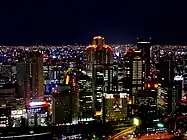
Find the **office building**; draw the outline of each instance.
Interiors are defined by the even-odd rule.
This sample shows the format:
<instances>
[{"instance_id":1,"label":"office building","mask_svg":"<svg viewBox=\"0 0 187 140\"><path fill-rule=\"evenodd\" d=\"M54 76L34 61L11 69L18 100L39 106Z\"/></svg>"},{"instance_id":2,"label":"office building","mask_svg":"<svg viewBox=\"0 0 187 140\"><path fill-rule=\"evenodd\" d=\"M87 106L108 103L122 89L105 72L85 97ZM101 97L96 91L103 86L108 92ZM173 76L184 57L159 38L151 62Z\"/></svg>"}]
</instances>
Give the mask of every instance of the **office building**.
<instances>
[{"instance_id":1,"label":"office building","mask_svg":"<svg viewBox=\"0 0 187 140\"><path fill-rule=\"evenodd\" d=\"M25 97L27 101L26 102L28 105L30 101L31 102L32 99L39 99L43 100L44 88L43 83L44 85L43 68L43 62L41 57L39 53L37 52L31 52L26 60L21 62L18 62L16 66L17 68L17 80L19 87L19 91L20 97Z\"/></svg>"},{"instance_id":2,"label":"office building","mask_svg":"<svg viewBox=\"0 0 187 140\"><path fill-rule=\"evenodd\" d=\"M114 88L112 85L112 75L113 71L110 64L112 56L112 48L108 45L105 44L105 42L104 38L100 36L97 36L93 38L92 45L90 45L86 48L87 60L87 70L93 71L92 72L92 91L93 103L92 105L93 111L96 117L101 117L101 119L106 117L103 117L105 111L102 109L105 109L104 100L104 93L107 93Z\"/></svg>"},{"instance_id":3,"label":"office building","mask_svg":"<svg viewBox=\"0 0 187 140\"><path fill-rule=\"evenodd\" d=\"M157 117L157 91L155 90L146 90L148 91L139 92L137 96L136 95L137 101L137 110L135 110L135 114L140 117L140 118L142 122L142 128L145 129L149 128L153 128L155 124L154 120L155 120L159 119Z\"/></svg>"},{"instance_id":4,"label":"office building","mask_svg":"<svg viewBox=\"0 0 187 140\"><path fill-rule=\"evenodd\" d=\"M112 52L111 54L112 48L110 46L105 44L105 42L104 38L100 36L97 36L93 38L92 43L92 44L87 47L85 51L86 51L87 61L86 65L87 69L88 70L92 70L93 68L93 64L106 64L110 63L110 61L112 56Z\"/></svg>"},{"instance_id":5,"label":"office building","mask_svg":"<svg viewBox=\"0 0 187 140\"><path fill-rule=\"evenodd\" d=\"M0 76L0 106L5 105L9 105L7 104L11 105L11 103L14 99L16 96L17 92L16 85L11 83L9 80L9 78L5 76Z\"/></svg>"},{"instance_id":6,"label":"office building","mask_svg":"<svg viewBox=\"0 0 187 140\"><path fill-rule=\"evenodd\" d=\"M43 63L43 67L44 83L44 94L47 95L51 95L53 87L54 89L56 85L57 84L63 84L65 81L65 73L62 66L57 62L56 63L52 63L47 59L48 61ZM46 55L45 57L43 56L44 61L45 59Z\"/></svg>"},{"instance_id":7,"label":"office building","mask_svg":"<svg viewBox=\"0 0 187 140\"><path fill-rule=\"evenodd\" d=\"M157 97L157 109L160 115L164 115L168 113L169 106L168 105L168 100L169 102L168 98L169 96L168 91L168 87L159 86L158 88Z\"/></svg>"},{"instance_id":8,"label":"office building","mask_svg":"<svg viewBox=\"0 0 187 140\"><path fill-rule=\"evenodd\" d=\"M94 64L93 74L92 85L93 95L94 104L93 104L95 111L96 116L101 116L104 118L106 118L102 115L105 115L105 105L104 94L113 94L114 92L117 93L118 91L119 86L118 85L118 68L116 65L108 64L104 64L100 65L96 64L95 66Z\"/></svg>"},{"instance_id":9,"label":"office building","mask_svg":"<svg viewBox=\"0 0 187 140\"><path fill-rule=\"evenodd\" d=\"M151 47L151 38L147 38L139 37L137 39L137 45L138 51L139 49L142 53L143 59L146 63L144 63L143 70L145 73L145 79L147 79L150 74L151 59L151 55L150 51Z\"/></svg>"},{"instance_id":10,"label":"office building","mask_svg":"<svg viewBox=\"0 0 187 140\"><path fill-rule=\"evenodd\" d=\"M171 96L169 96L169 103L168 101L169 105L169 108L170 112L175 114L176 112L177 114L177 111L180 105L182 97L182 80L180 79L173 79L173 84L170 86L173 86L169 88L171 88L170 91Z\"/></svg>"},{"instance_id":11,"label":"office building","mask_svg":"<svg viewBox=\"0 0 187 140\"><path fill-rule=\"evenodd\" d=\"M27 114L28 125L32 127L33 126L45 126L49 125L49 121L48 118L50 118L49 115L49 104L45 102L42 102L38 100L33 100L33 101L29 103L30 104L26 106L26 110Z\"/></svg>"},{"instance_id":12,"label":"office building","mask_svg":"<svg viewBox=\"0 0 187 140\"><path fill-rule=\"evenodd\" d=\"M53 123L57 125L60 125L74 123L76 121L77 123L77 116L75 116L76 113L73 106L74 106L78 105L74 102L73 96L74 97L72 93L72 86L68 85L63 85L59 87L58 92L54 93L53 94L53 111L52 113Z\"/></svg>"},{"instance_id":13,"label":"office building","mask_svg":"<svg viewBox=\"0 0 187 140\"><path fill-rule=\"evenodd\" d=\"M113 93L115 94L104 94L105 100L105 118L106 116L105 120L107 121L124 120L126 119L127 115L127 104L128 94L122 93L115 93L117 94Z\"/></svg>"},{"instance_id":14,"label":"office building","mask_svg":"<svg viewBox=\"0 0 187 140\"><path fill-rule=\"evenodd\" d=\"M2 106L4 107L0 107L0 127L8 127L10 123L11 111L11 107L10 107Z\"/></svg>"},{"instance_id":15,"label":"office building","mask_svg":"<svg viewBox=\"0 0 187 140\"><path fill-rule=\"evenodd\" d=\"M187 98L187 57L185 56L184 55L183 62L183 71L182 78L183 76L182 89L183 87L182 99L186 100Z\"/></svg>"},{"instance_id":16,"label":"office building","mask_svg":"<svg viewBox=\"0 0 187 140\"><path fill-rule=\"evenodd\" d=\"M79 97L79 119L80 121L84 120L88 120L94 116L93 108L92 103L93 105L92 89L92 80L89 76L84 74L80 72L77 72L76 76L78 84L78 93L77 93Z\"/></svg>"},{"instance_id":17,"label":"office building","mask_svg":"<svg viewBox=\"0 0 187 140\"><path fill-rule=\"evenodd\" d=\"M158 67L157 68L159 71L158 79L160 84L167 87L168 85L172 83L173 72L172 74L171 70L172 72L172 61L173 63L172 59L171 59L167 57L162 57L164 58L161 58L158 64Z\"/></svg>"},{"instance_id":18,"label":"office building","mask_svg":"<svg viewBox=\"0 0 187 140\"><path fill-rule=\"evenodd\" d=\"M145 111L142 110L142 113L145 115L156 115L157 113L157 103L158 89L159 85L158 87L158 82L153 80L152 81L146 82L144 85L144 90L142 92L138 92L137 96L136 97L138 102L138 106L143 107L143 108L146 107L147 111L143 110Z\"/></svg>"},{"instance_id":19,"label":"office building","mask_svg":"<svg viewBox=\"0 0 187 140\"><path fill-rule=\"evenodd\" d=\"M2 63L0 67L0 74L7 77L11 80L12 76L12 67L10 63Z\"/></svg>"},{"instance_id":20,"label":"office building","mask_svg":"<svg viewBox=\"0 0 187 140\"><path fill-rule=\"evenodd\" d=\"M124 63L125 69L124 67L125 72L125 76L124 87L129 94L129 99L128 112L129 114L127 115L131 116L135 113L134 111L136 108L137 101L136 98L135 98L138 92L142 92L144 89L144 75L143 66L144 62L143 60L142 53L141 51L137 51L133 50L134 51L128 51L124 57Z\"/></svg>"}]
</instances>

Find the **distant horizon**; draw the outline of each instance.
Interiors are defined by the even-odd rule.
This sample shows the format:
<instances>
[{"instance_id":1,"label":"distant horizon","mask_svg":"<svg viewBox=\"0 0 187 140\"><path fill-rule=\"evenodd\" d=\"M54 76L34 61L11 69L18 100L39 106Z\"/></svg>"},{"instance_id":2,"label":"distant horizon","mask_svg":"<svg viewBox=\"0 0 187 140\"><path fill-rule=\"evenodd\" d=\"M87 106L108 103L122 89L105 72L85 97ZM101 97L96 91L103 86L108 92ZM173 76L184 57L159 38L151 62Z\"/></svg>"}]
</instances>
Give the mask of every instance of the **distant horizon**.
<instances>
[{"instance_id":1,"label":"distant horizon","mask_svg":"<svg viewBox=\"0 0 187 140\"><path fill-rule=\"evenodd\" d=\"M87 46L91 44L39 44L35 43L37 44L0 44L0 47L7 47L5 46L12 47L10 46L15 47L21 47L21 46L25 47L40 46L52 46L50 47L55 46L69 46L67 45L72 46ZM187 46L187 43L186 45L184 44L153 44L150 46L157 46L155 45L166 46ZM128 43L126 44L106 44L109 45L132 45L136 46L138 44L134 44Z\"/></svg>"},{"instance_id":2,"label":"distant horizon","mask_svg":"<svg viewBox=\"0 0 187 140\"><path fill-rule=\"evenodd\" d=\"M22 43L20 42L14 42L10 43L6 42L2 43L0 41L0 46L38 46L36 45L41 46L61 46L65 45L63 46L72 45L81 45L86 46L91 44L92 43L92 39L90 39L90 42L86 41L85 43L85 41L82 43L75 42L73 43L68 43L65 41L64 43L60 41L56 42L50 41L52 42L48 41L47 42L43 41L40 41L42 42L38 41L34 42L35 41L29 42L31 41ZM168 43L168 40L165 44L164 42L162 43L160 42L156 43L153 38L151 42L152 45L160 45L164 46L171 45L187 46L187 44L187 41L186 41L178 43L176 42L178 41L171 41L171 43ZM116 43L114 43L110 42L106 37L105 39L105 43L109 45L126 45L128 44L132 45L136 45L136 41L134 41L122 43L124 41L116 41ZM186 42L185 44L184 42L185 42Z\"/></svg>"}]
</instances>

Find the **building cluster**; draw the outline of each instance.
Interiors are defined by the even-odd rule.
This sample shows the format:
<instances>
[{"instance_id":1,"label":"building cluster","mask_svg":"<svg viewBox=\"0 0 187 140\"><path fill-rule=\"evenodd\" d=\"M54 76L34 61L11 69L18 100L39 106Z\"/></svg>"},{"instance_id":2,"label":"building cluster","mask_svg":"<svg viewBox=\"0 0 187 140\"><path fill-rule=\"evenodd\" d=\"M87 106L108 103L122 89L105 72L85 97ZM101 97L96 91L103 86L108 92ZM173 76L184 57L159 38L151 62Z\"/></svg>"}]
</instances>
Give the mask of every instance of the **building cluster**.
<instances>
[{"instance_id":1,"label":"building cluster","mask_svg":"<svg viewBox=\"0 0 187 140\"><path fill-rule=\"evenodd\" d=\"M79 122L87 122L95 120L104 122L125 120L131 117L139 117L146 126L154 124L159 115L172 114L179 112L185 113L184 104L185 106L187 81L186 74L186 54L185 47L177 46L168 48L168 46L152 46L151 42L151 38L137 38L137 43L135 46L131 45L107 45L104 38L100 36L93 37L92 43L88 46L58 46L6 47L0 47L0 107L0 126L4 127L11 124L15 127L21 125L20 120L25 119L28 125L34 126L39 125L45 126L51 124L61 125L78 123Z\"/></svg>"}]
</instances>

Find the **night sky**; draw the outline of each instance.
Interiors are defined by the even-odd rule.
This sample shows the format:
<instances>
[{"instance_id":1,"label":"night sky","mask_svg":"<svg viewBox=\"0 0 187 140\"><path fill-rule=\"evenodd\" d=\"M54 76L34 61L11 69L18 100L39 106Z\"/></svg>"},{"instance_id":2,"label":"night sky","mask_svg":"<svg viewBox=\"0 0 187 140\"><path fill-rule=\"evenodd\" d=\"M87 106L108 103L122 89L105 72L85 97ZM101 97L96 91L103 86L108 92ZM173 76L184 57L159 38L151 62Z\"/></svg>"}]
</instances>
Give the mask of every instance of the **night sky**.
<instances>
[{"instance_id":1,"label":"night sky","mask_svg":"<svg viewBox=\"0 0 187 140\"><path fill-rule=\"evenodd\" d=\"M169 44L174 43L183 43L187 44L187 8L186 10L187 0L109 0L56 0L50 0L38 2L27 0L23 1L15 0L6 0L6 4L5 1L0 2L0 44L34 44L37 42L47 44L67 44L80 43L85 44L90 43L93 36L100 35L104 36L107 43L136 43L136 37L138 36L153 37L153 43Z\"/></svg>"}]
</instances>

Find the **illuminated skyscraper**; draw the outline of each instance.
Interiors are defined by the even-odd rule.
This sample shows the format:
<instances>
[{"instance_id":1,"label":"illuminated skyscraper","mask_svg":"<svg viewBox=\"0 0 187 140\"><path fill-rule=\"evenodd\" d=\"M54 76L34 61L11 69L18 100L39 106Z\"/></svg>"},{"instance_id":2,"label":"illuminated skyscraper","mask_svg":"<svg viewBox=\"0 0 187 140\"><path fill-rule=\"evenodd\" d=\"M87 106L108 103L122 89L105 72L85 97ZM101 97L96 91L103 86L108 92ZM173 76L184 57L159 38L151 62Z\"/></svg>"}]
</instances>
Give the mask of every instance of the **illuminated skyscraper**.
<instances>
[{"instance_id":1,"label":"illuminated skyscraper","mask_svg":"<svg viewBox=\"0 0 187 140\"><path fill-rule=\"evenodd\" d=\"M150 54L151 48L151 38L145 38L147 39L140 37L138 37L137 40L137 45L138 51L139 49L142 53L143 60L146 62L143 67L143 71L145 72L145 77L143 78L147 79L148 77L149 75L150 77L150 68L151 64L150 66L151 60L151 52Z\"/></svg>"},{"instance_id":2,"label":"illuminated skyscraper","mask_svg":"<svg viewBox=\"0 0 187 140\"><path fill-rule=\"evenodd\" d=\"M60 87L59 88L59 92L53 94L53 123L55 124L59 124L72 123L74 118L73 117L73 108L72 104L73 106L72 100L73 102L72 93L72 87L69 85L64 85Z\"/></svg>"},{"instance_id":3,"label":"illuminated skyscraper","mask_svg":"<svg viewBox=\"0 0 187 140\"><path fill-rule=\"evenodd\" d=\"M125 69L126 79L125 83L126 85L125 89L126 88L130 90L131 96L135 95L138 92L136 91L141 91L143 90L144 76L143 68L144 60L143 62L142 52L140 51L134 51L132 52L128 52L125 56L125 60L124 58L125 64Z\"/></svg>"},{"instance_id":4,"label":"illuminated skyscraper","mask_svg":"<svg viewBox=\"0 0 187 140\"><path fill-rule=\"evenodd\" d=\"M159 110L159 112L164 114L168 112L168 88L165 88L160 86L158 87L157 98L157 110Z\"/></svg>"},{"instance_id":5,"label":"illuminated skyscraper","mask_svg":"<svg viewBox=\"0 0 187 140\"><path fill-rule=\"evenodd\" d=\"M41 98L42 100L44 92L44 88L43 83L44 85L43 69L43 61L39 53L35 52L32 55L31 53L29 59L28 57L28 62L31 63L30 75L32 79L32 83L31 87L32 91L32 97L35 98Z\"/></svg>"},{"instance_id":6,"label":"illuminated skyscraper","mask_svg":"<svg viewBox=\"0 0 187 140\"><path fill-rule=\"evenodd\" d=\"M120 93L115 94L104 94L105 100L105 115L106 113L105 117L107 121L118 120L125 120L125 119L127 116L127 99L128 94L122 93Z\"/></svg>"},{"instance_id":7,"label":"illuminated skyscraper","mask_svg":"<svg viewBox=\"0 0 187 140\"><path fill-rule=\"evenodd\" d=\"M41 58L39 53L35 52L31 52L30 55L25 61L17 63L17 80L20 87L20 88L19 92L23 94L20 96L24 97L25 96L27 101L26 101L27 103L31 101L29 100L35 99L39 99L43 100L44 88L43 83L44 85L43 70L43 63L42 58ZM25 93L26 95L24 95Z\"/></svg>"},{"instance_id":8,"label":"illuminated skyscraper","mask_svg":"<svg viewBox=\"0 0 187 140\"><path fill-rule=\"evenodd\" d=\"M104 38L100 36L95 36L97 37L94 37L91 45L90 45L86 48L87 60L87 68L88 70L92 70L93 66L93 64L106 64L110 63L111 58L111 54L112 48L108 45L105 44L105 42Z\"/></svg>"},{"instance_id":9,"label":"illuminated skyscraper","mask_svg":"<svg viewBox=\"0 0 187 140\"><path fill-rule=\"evenodd\" d=\"M79 105L77 101L78 101L76 77L75 76L73 73L69 73L69 75L67 75L66 80L64 85L58 86L57 90L54 92L53 93L53 122L57 124L72 123L77 122L78 118L78 109Z\"/></svg>"},{"instance_id":10,"label":"illuminated skyscraper","mask_svg":"<svg viewBox=\"0 0 187 140\"><path fill-rule=\"evenodd\" d=\"M185 98L184 90L183 90L185 87L185 77L184 79L185 73L185 68L184 61L180 60L181 59L177 60L174 56L170 57L164 57L160 60L159 65L160 69L159 82L163 88L168 89L167 91L168 95L167 102L168 104L167 113L176 113L176 111L181 102L181 99Z\"/></svg>"},{"instance_id":11,"label":"illuminated skyscraper","mask_svg":"<svg viewBox=\"0 0 187 140\"><path fill-rule=\"evenodd\" d=\"M79 104L79 120L90 120L88 119L93 118L93 112L92 105L93 101L92 94L92 82L91 78L86 75L81 74L83 73L78 73L77 72L76 77L79 78L78 83L78 88Z\"/></svg>"},{"instance_id":12,"label":"illuminated skyscraper","mask_svg":"<svg viewBox=\"0 0 187 140\"><path fill-rule=\"evenodd\" d=\"M112 90L112 77L113 69L110 63L112 55L112 48L108 45L105 44L104 38L100 36L97 36L93 38L92 45L91 45L86 48L87 60L87 70L92 70L92 91L93 101L92 108L95 115L98 116L103 117L104 113L103 109L105 109L104 106L104 93L109 93L110 90Z\"/></svg>"},{"instance_id":13,"label":"illuminated skyscraper","mask_svg":"<svg viewBox=\"0 0 187 140\"><path fill-rule=\"evenodd\" d=\"M124 67L125 74L124 87L126 91L129 91L129 97L130 99L128 107L129 111L128 110L129 115L133 115L134 114L133 110L135 110L132 108L136 108L136 101L137 103L136 97L138 93L138 92L142 92L144 89L144 85L143 87L144 81L144 77L143 66L144 62L143 60L142 53L143 52L139 51L131 50L133 51L128 51L126 55L124 57Z\"/></svg>"}]
</instances>

